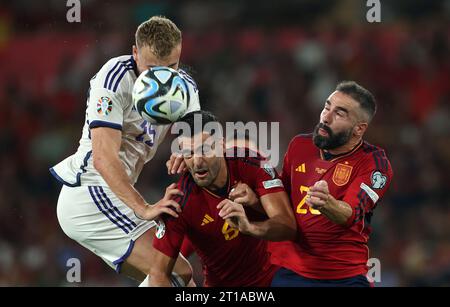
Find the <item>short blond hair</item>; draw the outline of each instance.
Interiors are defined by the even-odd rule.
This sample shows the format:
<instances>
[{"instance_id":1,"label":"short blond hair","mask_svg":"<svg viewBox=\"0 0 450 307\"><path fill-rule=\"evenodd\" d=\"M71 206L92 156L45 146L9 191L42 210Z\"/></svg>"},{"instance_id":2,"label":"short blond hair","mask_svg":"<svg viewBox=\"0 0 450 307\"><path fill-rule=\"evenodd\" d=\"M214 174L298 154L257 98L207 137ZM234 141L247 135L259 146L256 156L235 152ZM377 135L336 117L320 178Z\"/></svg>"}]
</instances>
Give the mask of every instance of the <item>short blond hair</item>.
<instances>
[{"instance_id":1,"label":"short blond hair","mask_svg":"<svg viewBox=\"0 0 450 307\"><path fill-rule=\"evenodd\" d=\"M182 37L181 32L177 26L170 20L163 16L153 16L148 20L139 25L135 35L137 48L140 48L148 45L157 58L163 59L167 57L177 45L181 43L181 39Z\"/></svg>"}]
</instances>

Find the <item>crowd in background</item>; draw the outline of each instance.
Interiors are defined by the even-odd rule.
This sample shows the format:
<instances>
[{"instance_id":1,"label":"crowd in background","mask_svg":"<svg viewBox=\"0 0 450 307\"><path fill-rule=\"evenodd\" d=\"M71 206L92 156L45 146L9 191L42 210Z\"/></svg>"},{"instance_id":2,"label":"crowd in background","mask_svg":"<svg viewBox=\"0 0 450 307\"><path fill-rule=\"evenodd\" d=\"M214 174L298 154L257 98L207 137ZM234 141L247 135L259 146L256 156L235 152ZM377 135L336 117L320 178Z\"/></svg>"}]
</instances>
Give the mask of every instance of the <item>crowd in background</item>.
<instances>
[{"instance_id":1,"label":"crowd in background","mask_svg":"<svg viewBox=\"0 0 450 307\"><path fill-rule=\"evenodd\" d=\"M81 23L67 23L65 1L19 1L0 6L0 286L17 285L71 285L66 281L67 260L75 257L82 261L82 285L136 285L133 281L116 275L98 258L64 235L56 220L56 204L60 186L50 175L48 168L76 151L83 126L89 80L109 58L131 53L136 25L153 15L164 15L174 20L183 31L182 60L198 83L202 107L215 113L222 122L231 121L280 122L279 150L282 158L291 138L299 133L310 133L317 122L325 100L340 80L354 80L371 90L377 99L379 110L366 135L366 140L385 149L393 167L394 179L389 191L376 210L372 220L373 234L369 242L370 256L381 260L381 286L450 285L450 4L445 1L382 1L382 23L367 23L365 1L277 1L276 6L270 0L258 1L257 7L250 1L81 1ZM165 162L169 155L169 142L165 143L141 175L137 187L150 202L162 197L165 186L176 179L166 175Z\"/></svg>"}]
</instances>

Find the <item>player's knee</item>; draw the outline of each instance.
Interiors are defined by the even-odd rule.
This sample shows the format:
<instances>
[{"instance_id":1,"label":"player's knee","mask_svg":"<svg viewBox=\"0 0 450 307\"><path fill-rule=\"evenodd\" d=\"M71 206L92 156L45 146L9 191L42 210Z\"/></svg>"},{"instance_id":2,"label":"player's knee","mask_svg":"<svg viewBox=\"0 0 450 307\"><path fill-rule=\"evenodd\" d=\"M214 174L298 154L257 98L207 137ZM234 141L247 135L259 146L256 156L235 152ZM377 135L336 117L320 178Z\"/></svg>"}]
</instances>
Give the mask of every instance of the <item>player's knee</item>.
<instances>
[{"instance_id":1,"label":"player's knee","mask_svg":"<svg viewBox=\"0 0 450 307\"><path fill-rule=\"evenodd\" d=\"M174 270L183 280L185 284L188 284L192 278L193 274L193 272L192 268L190 264L185 258L180 255L177 260Z\"/></svg>"},{"instance_id":2,"label":"player's knee","mask_svg":"<svg viewBox=\"0 0 450 307\"><path fill-rule=\"evenodd\" d=\"M123 275L127 276L140 282L142 282L145 278L147 274L142 272L141 269L139 269L125 261L122 265L121 267L120 274Z\"/></svg>"},{"instance_id":3,"label":"player's knee","mask_svg":"<svg viewBox=\"0 0 450 307\"><path fill-rule=\"evenodd\" d=\"M146 257L141 254L137 254L133 255L133 253L126 259L125 263L134 268L142 273L142 274L147 275L150 273L151 267L150 263L151 259L151 256L150 258L148 253Z\"/></svg>"}]
</instances>

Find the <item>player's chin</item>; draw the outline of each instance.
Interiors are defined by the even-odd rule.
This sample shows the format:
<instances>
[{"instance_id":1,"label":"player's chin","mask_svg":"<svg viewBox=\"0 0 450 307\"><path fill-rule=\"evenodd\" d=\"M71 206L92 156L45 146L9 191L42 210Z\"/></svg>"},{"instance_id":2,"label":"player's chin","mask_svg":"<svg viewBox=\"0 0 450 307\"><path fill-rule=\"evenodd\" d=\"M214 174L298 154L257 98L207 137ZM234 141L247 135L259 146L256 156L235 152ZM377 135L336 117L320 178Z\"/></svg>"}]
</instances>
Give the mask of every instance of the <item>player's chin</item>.
<instances>
[{"instance_id":1,"label":"player's chin","mask_svg":"<svg viewBox=\"0 0 450 307\"><path fill-rule=\"evenodd\" d=\"M196 184L200 187L206 187L210 185L211 184L211 180L208 179L210 178L199 178L196 176L194 176L194 180Z\"/></svg>"},{"instance_id":2,"label":"player's chin","mask_svg":"<svg viewBox=\"0 0 450 307\"><path fill-rule=\"evenodd\" d=\"M318 148L323 149L327 149L329 146L329 136L325 136L319 135L318 134L313 136L313 142Z\"/></svg>"}]
</instances>

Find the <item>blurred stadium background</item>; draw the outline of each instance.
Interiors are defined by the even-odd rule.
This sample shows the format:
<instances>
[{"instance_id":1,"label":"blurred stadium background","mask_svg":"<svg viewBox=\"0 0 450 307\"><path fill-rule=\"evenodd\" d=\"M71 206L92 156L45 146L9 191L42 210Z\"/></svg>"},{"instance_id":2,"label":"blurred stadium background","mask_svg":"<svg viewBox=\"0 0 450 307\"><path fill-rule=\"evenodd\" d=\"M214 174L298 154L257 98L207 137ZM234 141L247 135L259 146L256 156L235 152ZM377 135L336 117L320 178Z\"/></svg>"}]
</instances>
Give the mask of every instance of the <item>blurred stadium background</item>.
<instances>
[{"instance_id":1,"label":"blurred stadium background","mask_svg":"<svg viewBox=\"0 0 450 307\"><path fill-rule=\"evenodd\" d=\"M354 79L373 91L379 102L379 111L365 138L370 142L385 148L396 173L390 191L375 212L373 223L374 232L370 241L371 257L380 258L382 267L381 286L450 286L450 1L412 0L393 1L381 0L381 23L368 23L366 1L350 0L224 1L115 1L81 0L81 23L67 23L65 0L30 1L16 0L0 4L0 286L99 285L136 285L132 280L118 276L99 259L64 235L56 220L55 208L60 186L48 173L48 167L76 151L84 119L86 94L89 80L109 58L130 53L136 26L153 14L161 14L173 19L183 31L182 61L194 69L203 107L219 115L221 121L280 121L280 155L284 154L289 140L298 133L312 131L324 101L339 79ZM164 163L170 151L168 146L160 148L156 157L145 169L137 187L151 202L159 199L165 186L173 180L166 175ZM66 260L73 257L80 258L82 266L82 284L69 284L66 280Z\"/></svg>"}]
</instances>

